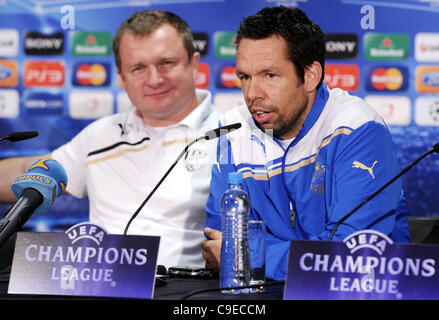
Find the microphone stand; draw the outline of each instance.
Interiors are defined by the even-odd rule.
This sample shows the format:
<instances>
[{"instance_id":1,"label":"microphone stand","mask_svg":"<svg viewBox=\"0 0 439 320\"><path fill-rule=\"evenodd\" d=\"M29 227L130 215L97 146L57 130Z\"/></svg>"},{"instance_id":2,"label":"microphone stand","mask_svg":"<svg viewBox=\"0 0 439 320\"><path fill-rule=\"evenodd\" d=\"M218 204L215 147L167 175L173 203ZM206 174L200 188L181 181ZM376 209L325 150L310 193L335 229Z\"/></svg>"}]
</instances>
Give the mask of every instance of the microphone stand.
<instances>
[{"instance_id":1,"label":"microphone stand","mask_svg":"<svg viewBox=\"0 0 439 320\"><path fill-rule=\"evenodd\" d=\"M202 136L189 143L180 154L175 161L167 171L141 205L131 217L128 222L125 228L123 235L126 235L129 227L132 222L139 213L144 206L155 192L181 158L188 150L193 144L201 140L210 140L218 138L222 135L229 133L241 127L241 123L236 123L208 131Z\"/></svg>"},{"instance_id":2,"label":"microphone stand","mask_svg":"<svg viewBox=\"0 0 439 320\"><path fill-rule=\"evenodd\" d=\"M166 178L181 158L188 150L193 144L201 140L207 139L205 135L196 139L189 143L179 155L175 161L160 180L158 183L136 211L131 217L126 226L123 235L126 235L130 226L132 222L140 212L144 206L149 200L161 184Z\"/></svg>"},{"instance_id":3,"label":"microphone stand","mask_svg":"<svg viewBox=\"0 0 439 320\"><path fill-rule=\"evenodd\" d=\"M332 239L338 226L342 223L354 213L362 207L373 198L378 194L381 192L396 180L404 174L409 170L421 160L427 156L435 152L439 152L439 143L436 143L432 149L426 152L417 159L411 164L404 169L398 174L379 189L361 203L351 211L340 219L335 225L330 235L329 240L330 241L332 241Z\"/></svg>"}]
</instances>

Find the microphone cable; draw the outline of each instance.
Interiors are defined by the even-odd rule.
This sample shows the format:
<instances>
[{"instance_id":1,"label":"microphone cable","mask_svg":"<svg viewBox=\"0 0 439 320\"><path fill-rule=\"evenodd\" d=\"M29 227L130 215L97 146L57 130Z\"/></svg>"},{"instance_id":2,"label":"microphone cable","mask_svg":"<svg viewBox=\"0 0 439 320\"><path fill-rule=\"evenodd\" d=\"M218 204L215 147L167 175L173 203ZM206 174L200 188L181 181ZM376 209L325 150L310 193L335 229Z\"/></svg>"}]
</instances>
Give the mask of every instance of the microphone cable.
<instances>
[{"instance_id":1,"label":"microphone cable","mask_svg":"<svg viewBox=\"0 0 439 320\"><path fill-rule=\"evenodd\" d=\"M195 295L207 292L211 292L227 290L246 289L274 286L279 285L284 285L286 281L271 281L262 284L248 285L246 286L228 287L204 289L200 289L192 291L187 294L180 299L182 300L186 300L190 297ZM251 293L251 292L247 294L255 294L258 292ZM237 294L229 294L232 295L239 295Z\"/></svg>"}]
</instances>

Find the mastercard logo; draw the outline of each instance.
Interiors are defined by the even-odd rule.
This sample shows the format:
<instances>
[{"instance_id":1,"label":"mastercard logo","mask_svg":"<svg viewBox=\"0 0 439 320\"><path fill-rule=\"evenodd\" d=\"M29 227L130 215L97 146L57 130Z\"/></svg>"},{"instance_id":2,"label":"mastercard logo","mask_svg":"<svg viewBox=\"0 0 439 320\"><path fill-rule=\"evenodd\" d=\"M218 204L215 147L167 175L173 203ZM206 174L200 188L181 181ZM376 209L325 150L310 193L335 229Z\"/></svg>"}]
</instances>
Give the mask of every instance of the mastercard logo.
<instances>
[{"instance_id":1,"label":"mastercard logo","mask_svg":"<svg viewBox=\"0 0 439 320\"><path fill-rule=\"evenodd\" d=\"M387 89L393 91L397 90L402 86L403 80L402 73L398 69L394 68L385 69L383 68L378 68L372 73L371 80L372 85L378 90L383 90Z\"/></svg>"},{"instance_id":2,"label":"mastercard logo","mask_svg":"<svg viewBox=\"0 0 439 320\"><path fill-rule=\"evenodd\" d=\"M236 71L234 66L227 66L221 70L220 77L221 83L224 87L229 88L241 88L241 83L239 79L236 75Z\"/></svg>"},{"instance_id":3,"label":"mastercard logo","mask_svg":"<svg viewBox=\"0 0 439 320\"><path fill-rule=\"evenodd\" d=\"M98 64L94 64L92 65L82 65L77 69L76 74L77 79L80 84L85 85L92 85L97 86L102 85L105 81L107 76L105 68L102 65Z\"/></svg>"},{"instance_id":4,"label":"mastercard logo","mask_svg":"<svg viewBox=\"0 0 439 320\"><path fill-rule=\"evenodd\" d=\"M379 67L369 70L368 82L365 88L372 91L399 91L406 90L408 86L408 69L402 67Z\"/></svg>"},{"instance_id":5,"label":"mastercard logo","mask_svg":"<svg viewBox=\"0 0 439 320\"><path fill-rule=\"evenodd\" d=\"M109 74L109 65L105 65L101 63L82 63L76 65L74 69L73 78L73 84L77 86L106 86L110 84Z\"/></svg>"}]
</instances>

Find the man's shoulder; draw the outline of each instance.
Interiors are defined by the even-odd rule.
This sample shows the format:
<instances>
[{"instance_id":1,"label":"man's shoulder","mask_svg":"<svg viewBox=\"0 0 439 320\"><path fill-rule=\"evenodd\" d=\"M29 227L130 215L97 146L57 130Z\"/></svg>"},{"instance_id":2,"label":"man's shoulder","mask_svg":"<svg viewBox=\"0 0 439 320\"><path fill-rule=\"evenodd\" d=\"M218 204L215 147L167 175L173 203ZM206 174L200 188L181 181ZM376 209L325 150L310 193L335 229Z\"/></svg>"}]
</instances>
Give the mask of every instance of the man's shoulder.
<instances>
[{"instance_id":1,"label":"man's shoulder","mask_svg":"<svg viewBox=\"0 0 439 320\"><path fill-rule=\"evenodd\" d=\"M89 124L85 129L92 132L101 131L115 130L119 130L121 126L125 126L129 120L132 112L125 112L123 113L117 113L105 116L97 119Z\"/></svg>"},{"instance_id":2,"label":"man's shoulder","mask_svg":"<svg viewBox=\"0 0 439 320\"><path fill-rule=\"evenodd\" d=\"M253 122L251 115L246 105L241 105L239 106L234 108L222 114L221 118L220 119L221 125L226 125L234 123L239 122L244 125L245 124L251 125Z\"/></svg>"},{"instance_id":3,"label":"man's shoulder","mask_svg":"<svg viewBox=\"0 0 439 320\"><path fill-rule=\"evenodd\" d=\"M324 113L326 120L325 122L332 125L333 129L340 127L347 127L355 129L369 122L373 122L384 125L384 121L380 115L363 99L340 89L334 89L330 91L330 95L326 105Z\"/></svg>"}]
</instances>

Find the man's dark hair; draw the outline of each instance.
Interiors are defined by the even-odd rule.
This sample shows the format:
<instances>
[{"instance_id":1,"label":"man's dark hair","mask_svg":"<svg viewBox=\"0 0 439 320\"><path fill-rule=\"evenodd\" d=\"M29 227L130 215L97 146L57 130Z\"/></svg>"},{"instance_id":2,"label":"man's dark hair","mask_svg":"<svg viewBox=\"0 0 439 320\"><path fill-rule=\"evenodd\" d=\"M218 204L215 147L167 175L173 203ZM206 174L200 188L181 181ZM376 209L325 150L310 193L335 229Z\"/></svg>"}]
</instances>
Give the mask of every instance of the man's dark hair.
<instances>
[{"instance_id":1,"label":"man's dark hair","mask_svg":"<svg viewBox=\"0 0 439 320\"><path fill-rule=\"evenodd\" d=\"M182 38L183 42L188 54L188 59L190 60L195 52L193 44L193 37L189 25L180 17L168 11L156 10L144 10L146 11L137 12L127 19L118 29L113 39L113 51L114 53L116 66L121 70L121 60L119 51L121 38L126 32L136 36L143 36L152 33L164 24L169 24L174 27Z\"/></svg>"},{"instance_id":2,"label":"man's dark hair","mask_svg":"<svg viewBox=\"0 0 439 320\"><path fill-rule=\"evenodd\" d=\"M282 6L265 8L256 13L245 18L240 24L237 32L236 43L239 47L239 43L243 38L256 40L265 39L275 35L282 37L286 41L287 47L287 58L294 64L299 79L303 84L305 69L315 61L319 62L322 67L322 76L317 88L320 87L324 77L324 63L326 51L325 46L325 38L324 34L318 25L311 21L303 11L297 8L289 8Z\"/></svg>"}]
</instances>

